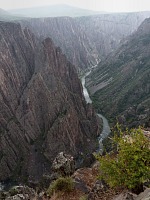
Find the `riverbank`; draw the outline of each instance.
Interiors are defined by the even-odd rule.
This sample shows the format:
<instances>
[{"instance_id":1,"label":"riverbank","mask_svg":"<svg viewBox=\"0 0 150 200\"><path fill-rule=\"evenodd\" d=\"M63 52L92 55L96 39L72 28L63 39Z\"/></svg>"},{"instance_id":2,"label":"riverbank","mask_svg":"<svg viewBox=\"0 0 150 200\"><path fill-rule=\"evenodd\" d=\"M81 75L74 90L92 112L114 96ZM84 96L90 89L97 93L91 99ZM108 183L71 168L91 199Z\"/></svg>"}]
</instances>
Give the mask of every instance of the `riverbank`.
<instances>
[{"instance_id":1,"label":"riverbank","mask_svg":"<svg viewBox=\"0 0 150 200\"><path fill-rule=\"evenodd\" d=\"M102 119L103 123L103 127L102 132L98 138L99 146L99 147L97 151L101 154L103 153L103 143L102 143L104 139L106 139L111 132L111 131L108 121L102 114L98 113L97 112L98 117ZM81 81L83 89L83 92L86 102L92 104L92 101L89 95L88 91L86 87L86 77L92 72L92 68L90 71L86 72L84 76L82 77Z\"/></svg>"}]
</instances>

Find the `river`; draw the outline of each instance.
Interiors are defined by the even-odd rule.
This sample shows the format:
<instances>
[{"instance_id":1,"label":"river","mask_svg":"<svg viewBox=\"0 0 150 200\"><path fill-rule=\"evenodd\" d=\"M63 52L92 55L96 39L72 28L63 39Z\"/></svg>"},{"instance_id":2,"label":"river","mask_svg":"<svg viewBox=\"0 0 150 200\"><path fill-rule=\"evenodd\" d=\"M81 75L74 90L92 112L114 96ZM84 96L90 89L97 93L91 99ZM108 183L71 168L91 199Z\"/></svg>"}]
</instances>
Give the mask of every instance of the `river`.
<instances>
[{"instance_id":1,"label":"river","mask_svg":"<svg viewBox=\"0 0 150 200\"><path fill-rule=\"evenodd\" d=\"M99 143L99 147L98 152L102 154L103 152L103 142L102 144L103 139L107 138L111 131L110 128L108 121L102 114L97 113L98 117L100 117L103 121L103 128L102 132L98 138ZM85 99L87 103L92 103L92 101L90 97L86 87L85 85L85 81L86 77L90 74L92 70L91 70L85 74L82 78L81 80L83 88L83 92Z\"/></svg>"},{"instance_id":2,"label":"river","mask_svg":"<svg viewBox=\"0 0 150 200\"><path fill-rule=\"evenodd\" d=\"M103 146L102 142L104 138L105 139L110 133L111 132L110 127L106 118L102 115L98 113L97 115L103 120L103 128L102 132L98 138L99 143L99 147L98 152L102 154L103 150ZM83 76L81 82L82 80L83 92L84 96L87 103L92 103L92 101L90 97L86 87L85 86L85 78L90 74L92 70L91 70L88 72ZM0 191L4 189L6 189L4 185L4 183L3 185L0 181ZM11 185L14 186L14 184Z\"/></svg>"},{"instance_id":3,"label":"river","mask_svg":"<svg viewBox=\"0 0 150 200\"><path fill-rule=\"evenodd\" d=\"M4 188L3 184L0 182L0 190L1 192Z\"/></svg>"}]
</instances>

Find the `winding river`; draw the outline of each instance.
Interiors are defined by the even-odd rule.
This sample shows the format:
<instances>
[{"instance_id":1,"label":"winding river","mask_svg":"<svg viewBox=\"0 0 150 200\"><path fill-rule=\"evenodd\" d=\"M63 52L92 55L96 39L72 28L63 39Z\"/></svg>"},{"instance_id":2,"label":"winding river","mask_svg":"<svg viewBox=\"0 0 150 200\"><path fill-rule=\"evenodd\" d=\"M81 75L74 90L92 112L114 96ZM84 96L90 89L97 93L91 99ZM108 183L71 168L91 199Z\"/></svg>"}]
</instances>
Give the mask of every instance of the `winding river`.
<instances>
[{"instance_id":1,"label":"winding river","mask_svg":"<svg viewBox=\"0 0 150 200\"><path fill-rule=\"evenodd\" d=\"M97 151L102 154L103 150L103 146L102 142L104 138L105 139L109 134L111 132L110 127L106 118L102 115L98 113L97 115L103 120L103 129L101 134L100 135L98 139L99 143L99 149ZM85 99L87 103L92 103L92 101L90 97L86 87L85 86L85 81L86 77L90 74L92 70L91 70L88 72L83 76L81 82L82 80L83 91ZM4 189L5 188L4 183L3 185L0 181L0 191Z\"/></svg>"},{"instance_id":2,"label":"winding river","mask_svg":"<svg viewBox=\"0 0 150 200\"><path fill-rule=\"evenodd\" d=\"M102 154L103 150L103 145L102 143L103 139L107 138L111 131L110 128L108 121L104 116L98 113L97 112L98 117L100 117L103 121L103 128L102 132L99 137L98 139L99 143L99 147L98 152ZM81 80L83 88L83 92L85 99L87 103L92 103L92 101L90 97L86 87L85 86L85 81L86 77L90 74L92 70L91 70L85 74L82 78Z\"/></svg>"}]
</instances>

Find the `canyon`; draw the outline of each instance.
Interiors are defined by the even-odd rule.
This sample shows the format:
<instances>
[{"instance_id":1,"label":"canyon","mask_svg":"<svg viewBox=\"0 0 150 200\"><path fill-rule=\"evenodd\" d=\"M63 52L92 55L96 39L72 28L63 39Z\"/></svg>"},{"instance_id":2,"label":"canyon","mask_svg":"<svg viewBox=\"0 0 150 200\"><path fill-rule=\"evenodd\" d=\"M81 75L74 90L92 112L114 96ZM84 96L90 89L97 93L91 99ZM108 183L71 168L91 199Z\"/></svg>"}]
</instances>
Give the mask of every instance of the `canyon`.
<instances>
[{"instance_id":1,"label":"canyon","mask_svg":"<svg viewBox=\"0 0 150 200\"><path fill-rule=\"evenodd\" d=\"M104 131L102 127L102 122L97 115L91 103L92 102L97 111L107 117L110 122L117 116L124 124L133 126L145 123L149 124L149 96L150 92L149 87L149 19L145 20L139 28L138 27L145 18L150 17L150 12L129 13L117 14L105 14L72 18L68 17L40 18L19 18L13 17L10 23L10 17L8 13L1 11L0 20L0 181L12 179L24 182L38 182L40 178L46 173L51 174L51 163L60 151L73 155L77 162L79 158L85 159L98 149L98 139ZM83 93L86 90L82 86L79 76L81 76L88 90L86 94L90 93L92 101L86 102ZM107 121L102 115L99 115L105 123L107 131L110 130ZM93 67L92 72L85 80L82 75L89 71Z\"/></svg>"},{"instance_id":2,"label":"canyon","mask_svg":"<svg viewBox=\"0 0 150 200\"><path fill-rule=\"evenodd\" d=\"M82 17L70 18L72 17L65 17L43 18L29 19L23 20L19 20L23 27L28 27L37 37L42 38L50 37L53 41L55 45L61 47L62 51L67 57L70 62L75 65L78 72L88 69L97 64L101 60L107 57L110 53L118 48L121 43L126 37L134 32L145 18L150 17L150 12L137 12L139 13L110 14Z\"/></svg>"},{"instance_id":3,"label":"canyon","mask_svg":"<svg viewBox=\"0 0 150 200\"><path fill-rule=\"evenodd\" d=\"M62 53L60 49L55 47L51 39L47 38L41 42L36 38L28 28L22 29L20 24L5 22L0 22L0 36L1 40L0 45L1 66L0 71L0 101L1 109L0 122L1 126L0 135L0 179L3 180L14 177L21 178L21 175L29 180L36 181L44 173L50 170L51 163L58 153L61 151L69 152L76 157L78 154L86 152L91 153L96 149L97 144L96 139L100 132L96 114L91 106L86 104L82 92L82 88L75 69Z\"/></svg>"},{"instance_id":4,"label":"canyon","mask_svg":"<svg viewBox=\"0 0 150 200\"><path fill-rule=\"evenodd\" d=\"M106 114L107 117L113 121L117 117L119 122L129 127L133 127L141 125L149 127L150 123L150 66L149 68L150 62L149 56L150 54L150 18L148 18L140 25L137 31L126 39L119 48L110 55L107 59L100 63L96 70L88 77L86 82L96 108L101 112Z\"/></svg>"}]
</instances>

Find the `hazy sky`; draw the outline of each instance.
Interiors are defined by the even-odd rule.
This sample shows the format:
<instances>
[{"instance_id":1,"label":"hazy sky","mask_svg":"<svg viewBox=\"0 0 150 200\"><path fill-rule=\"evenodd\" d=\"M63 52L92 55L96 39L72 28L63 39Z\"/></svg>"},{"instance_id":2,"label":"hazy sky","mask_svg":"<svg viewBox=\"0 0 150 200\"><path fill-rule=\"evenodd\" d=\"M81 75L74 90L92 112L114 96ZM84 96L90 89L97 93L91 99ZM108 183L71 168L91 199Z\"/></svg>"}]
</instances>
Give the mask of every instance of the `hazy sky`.
<instances>
[{"instance_id":1,"label":"hazy sky","mask_svg":"<svg viewBox=\"0 0 150 200\"><path fill-rule=\"evenodd\" d=\"M32 7L45 5L58 4L66 4L75 6L92 10L108 11L117 12L136 11L140 11L149 10L150 12L150 0L0 0L0 8L2 8L6 10L11 9L19 8Z\"/></svg>"}]
</instances>

